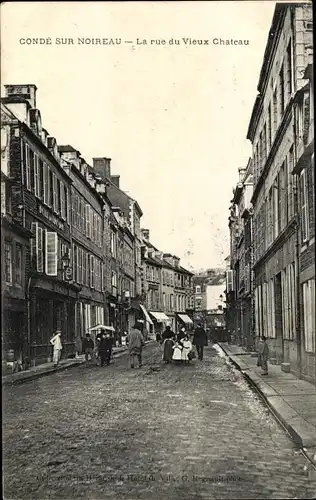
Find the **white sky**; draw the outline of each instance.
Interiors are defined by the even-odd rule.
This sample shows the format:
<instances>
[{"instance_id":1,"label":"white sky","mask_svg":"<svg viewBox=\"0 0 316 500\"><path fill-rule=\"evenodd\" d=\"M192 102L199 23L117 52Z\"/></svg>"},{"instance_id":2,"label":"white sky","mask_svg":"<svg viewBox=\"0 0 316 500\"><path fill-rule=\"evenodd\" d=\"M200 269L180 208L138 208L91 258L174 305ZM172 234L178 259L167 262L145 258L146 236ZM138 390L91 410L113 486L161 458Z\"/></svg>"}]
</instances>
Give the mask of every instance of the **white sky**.
<instances>
[{"instance_id":1,"label":"white sky","mask_svg":"<svg viewBox=\"0 0 316 500\"><path fill-rule=\"evenodd\" d=\"M228 208L239 167L246 165L251 148L245 139L253 104L264 51L276 2L266 1L228 2L100 2L90 3L47 2L5 3L2 8L2 84L36 83L37 87L37 106L41 111L43 126L62 144L72 144L90 164L93 156L107 156L112 158L112 173L121 175L121 187L138 201L144 213L142 226L150 229L152 243L164 251L177 254L184 265L196 268L221 266L228 252ZM119 46L67 45L21 45L18 40L23 37L55 37L120 38L124 40L191 37L211 40L209 46L173 46L131 45L123 43ZM214 37L225 39L250 39L250 46L214 46L212 41Z\"/></svg>"}]
</instances>

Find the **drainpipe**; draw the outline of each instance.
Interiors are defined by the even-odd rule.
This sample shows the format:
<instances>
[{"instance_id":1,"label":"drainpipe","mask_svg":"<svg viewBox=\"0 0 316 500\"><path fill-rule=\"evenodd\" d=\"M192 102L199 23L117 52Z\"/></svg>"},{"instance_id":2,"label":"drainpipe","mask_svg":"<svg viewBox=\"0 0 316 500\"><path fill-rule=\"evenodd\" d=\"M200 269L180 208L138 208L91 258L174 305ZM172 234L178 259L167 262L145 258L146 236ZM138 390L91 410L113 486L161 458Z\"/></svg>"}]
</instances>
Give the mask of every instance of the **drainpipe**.
<instances>
[{"instance_id":1,"label":"drainpipe","mask_svg":"<svg viewBox=\"0 0 316 500\"><path fill-rule=\"evenodd\" d=\"M30 290L32 278L31 275L28 280L26 295L27 295L27 352L29 363L30 367L31 365L31 307Z\"/></svg>"},{"instance_id":2,"label":"drainpipe","mask_svg":"<svg viewBox=\"0 0 316 500\"><path fill-rule=\"evenodd\" d=\"M300 287L301 289L300 280L300 228L299 213L300 215L299 206L299 195L298 191L299 187L299 175L295 174L293 177L294 211L295 221L295 232L296 236L295 249L295 258L296 280L296 331L297 353L297 369L299 378L302 378L302 355L301 348L302 350L301 327L301 310ZM294 166L297 162L297 148L296 113L296 109L294 106L293 111L294 116L293 125L294 151Z\"/></svg>"}]
</instances>

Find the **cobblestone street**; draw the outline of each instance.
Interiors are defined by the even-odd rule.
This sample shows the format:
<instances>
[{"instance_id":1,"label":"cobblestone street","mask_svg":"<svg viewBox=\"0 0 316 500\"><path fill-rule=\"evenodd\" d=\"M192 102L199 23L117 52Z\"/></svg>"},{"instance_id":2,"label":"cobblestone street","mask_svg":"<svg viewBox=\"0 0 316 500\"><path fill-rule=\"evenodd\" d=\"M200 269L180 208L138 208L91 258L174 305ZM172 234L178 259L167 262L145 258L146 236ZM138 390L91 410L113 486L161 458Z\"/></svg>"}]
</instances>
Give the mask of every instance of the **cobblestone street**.
<instances>
[{"instance_id":1,"label":"cobblestone street","mask_svg":"<svg viewBox=\"0 0 316 500\"><path fill-rule=\"evenodd\" d=\"M144 366L138 370L129 370L126 354L117 359L107 368L80 366L21 385L4 389L4 495L6 499L71 499L75 498L128 500L141 499L183 500L212 499L288 499L315 498L316 484L309 472L306 461L267 410L248 387L241 374L213 349L208 346L203 363L195 360L188 366L163 365L161 361L161 347L150 343L144 350Z\"/></svg>"}]
</instances>

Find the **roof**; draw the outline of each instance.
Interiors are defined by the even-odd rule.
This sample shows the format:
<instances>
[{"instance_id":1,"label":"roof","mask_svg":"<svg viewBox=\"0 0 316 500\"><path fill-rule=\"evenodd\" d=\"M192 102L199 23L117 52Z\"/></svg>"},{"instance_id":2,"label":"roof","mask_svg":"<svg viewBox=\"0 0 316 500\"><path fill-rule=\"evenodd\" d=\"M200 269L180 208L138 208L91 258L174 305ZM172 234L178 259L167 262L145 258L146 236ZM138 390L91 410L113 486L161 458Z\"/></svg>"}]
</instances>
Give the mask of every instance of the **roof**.
<instances>
[{"instance_id":1,"label":"roof","mask_svg":"<svg viewBox=\"0 0 316 500\"><path fill-rule=\"evenodd\" d=\"M161 260L151 256L149 256L144 259L145 261L157 266L161 267L163 266L163 262Z\"/></svg>"},{"instance_id":2,"label":"roof","mask_svg":"<svg viewBox=\"0 0 316 500\"><path fill-rule=\"evenodd\" d=\"M289 5L284 3L277 3L275 8L273 17L264 54L261 70L257 87L259 93L256 98L252 111L247 133L247 137L252 143L258 122L260 108L262 104L262 94L264 93L266 82L269 77L270 69L272 63L274 52L274 47L276 44L280 35L280 23L281 23L285 12Z\"/></svg>"},{"instance_id":3,"label":"roof","mask_svg":"<svg viewBox=\"0 0 316 500\"><path fill-rule=\"evenodd\" d=\"M59 146L58 147L58 151L63 152L75 152L79 154L80 155L81 153L70 145L61 145Z\"/></svg>"}]
</instances>

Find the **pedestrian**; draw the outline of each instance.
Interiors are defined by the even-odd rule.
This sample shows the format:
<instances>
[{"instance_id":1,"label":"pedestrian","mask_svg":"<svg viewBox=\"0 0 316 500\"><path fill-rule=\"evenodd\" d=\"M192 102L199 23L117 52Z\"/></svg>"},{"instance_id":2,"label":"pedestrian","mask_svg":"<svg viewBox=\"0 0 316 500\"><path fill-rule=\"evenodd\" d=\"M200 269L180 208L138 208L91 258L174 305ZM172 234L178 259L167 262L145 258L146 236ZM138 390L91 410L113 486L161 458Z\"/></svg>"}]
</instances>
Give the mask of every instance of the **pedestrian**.
<instances>
[{"instance_id":1,"label":"pedestrian","mask_svg":"<svg viewBox=\"0 0 316 500\"><path fill-rule=\"evenodd\" d=\"M260 339L258 351L258 357L257 366L261 366L262 371L261 375L268 375L268 368L269 348L267 342L267 338L263 335L261 339Z\"/></svg>"},{"instance_id":2,"label":"pedestrian","mask_svg":"<svg viewBox=\"0 0 316 500\"><path fill-rule=\"evenodd\" d=\"M186 331L184 327L183 326L177 336L177 340L180 344L182 340L185 337L186 333Z\"/></svg>"},{"instance_id":3,"label":"pedestrian","mask_svg":"<svg viewBox=\"0 0 316 500\"><path fill-rule=\"evenodd\" d=\"M160 332L157 332L156 335L156 339L157 343L160 343L162 339L162 336Z\"/></svg>"},{"instance_id":4,"label":"pedestrian","mask_svg":"<svg viewBox=\"0 0 316 500\"><path fill-rule=\"evenodd\" d=\"M163 351L163 360L167 363L171 363L172 359L174 343L175 333L171 330L170 326L166 326L166 328L162 335Z\"/></svg>"},{"instance_id":5,"label":"pedestrian","mask_svg":"<svg viewBox=\"0 0 316 500\"><path fill-rule=\"evenodd\" d=\"M207 334L201 324L200 322L195 330L193 338L193 345L195 345L197 350L198 358L199 360L203 360L204 348L204 346L207 346L208 344Z\"/></svg>"},{"instance_id":6,"label":"pedestrian","mask_svg":"<svg viewBox=\"0 0 316 500\"><path fill-rule=\"evenodd\" d=\"M54 336L50 339L50 342L53 346L53 359L54 367L58 367L57 366L59 363L61 356L62 346L61 335L61 331L58 330Z\"/></svg>"},{"instance_id":7,"label":"pedestrian","mask_svg":"<svg viewBox=\"0 0 316 500\"><path fill-rule=\"evenodd\" d=\"M86 362L88 362L89 358L89 355L91 360L93 359L94 349L94 343L89 333L87 333L85 338L83 339L82 346L82 352L84 353Z\"/></svg>"},{"instance_id":8,"label":"pedestrian","mask_svg":"<svg viewBox=\"0 0 316 500\"><path fill-rule=\"evenodd\" d=\"M141 368L142 364L142 351L144 344L144 339L139 327L140 326L136 323L129 336L129 343L128 345L129 349L129 353L131 364L131 368L134 368L135 364L135 357L137 357L138 361L139 368Z\"/></svg>"},{"instance_id":9,"label":"pedestrian","mask_svg":"<svg viewBox=\"0 0 316 500\"><path fill-rule=\"evenodd\" d=\"M113 345L113 339L108 331L102 335L102 337L99 346L99 353L101 364L101 366L105 366L104 365L108 366L110 363Z\"/></svg>"},{"instance_id":10,"label":"pedestrian","mask_svg":"<svg viewBox=\"0 0 316 500\"><path fill-rule=\"evenodd\" d=\"M184 338L182 340L182 347L181 358L184 363L185 364L189 364L190 360L190 354L192 350L192 344L190 340L189 335L186 334Z\"/></svg>"}]
</instances>

